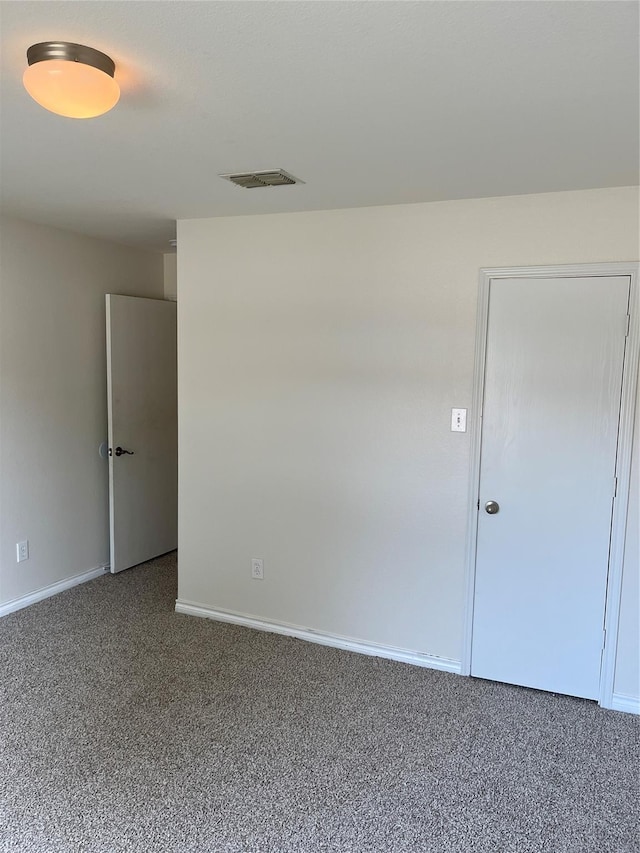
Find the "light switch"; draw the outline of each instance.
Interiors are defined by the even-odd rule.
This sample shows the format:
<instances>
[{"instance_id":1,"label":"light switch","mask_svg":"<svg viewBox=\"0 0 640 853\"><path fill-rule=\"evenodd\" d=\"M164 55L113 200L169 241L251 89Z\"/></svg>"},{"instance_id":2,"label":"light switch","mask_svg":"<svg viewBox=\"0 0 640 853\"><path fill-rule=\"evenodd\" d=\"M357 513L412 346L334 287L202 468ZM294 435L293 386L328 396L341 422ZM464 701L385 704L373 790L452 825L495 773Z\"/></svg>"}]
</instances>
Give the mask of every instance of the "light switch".
<instances>
[{"instance_id":1,"label":"light switch","mask_svg":"<svg viewBox=\"0 0 640 853\"><path fill-rule=\"evenodd\" d=\"M466 432L466 426L467 408L452 408L451 421L451 431L458 432Z\"/></svg>"}]
</instances>

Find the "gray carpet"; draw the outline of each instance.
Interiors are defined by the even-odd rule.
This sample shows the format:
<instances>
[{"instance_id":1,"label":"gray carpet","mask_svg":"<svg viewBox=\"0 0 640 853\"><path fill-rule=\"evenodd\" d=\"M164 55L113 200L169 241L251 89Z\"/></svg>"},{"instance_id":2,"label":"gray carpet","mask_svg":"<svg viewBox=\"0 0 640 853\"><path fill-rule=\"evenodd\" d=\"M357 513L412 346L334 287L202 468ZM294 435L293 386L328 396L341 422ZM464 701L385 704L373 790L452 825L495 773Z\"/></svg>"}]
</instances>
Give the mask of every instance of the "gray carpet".
<instances>
[{"instance_id":1,"label":"gray carpet","mask_svg":"<svg viewBox=\"0 0 640 853\"><path fill-rule=\"evenodd\" d=\"M4 851L101 851L260 853L380 852L485 853L628 853L639 850L640 718L601 710L594 703L431 671L173 613L177 576L173 554L114 577L109 575L0 620L0 808L0 849Z\"/></svg>"}]
</instances>

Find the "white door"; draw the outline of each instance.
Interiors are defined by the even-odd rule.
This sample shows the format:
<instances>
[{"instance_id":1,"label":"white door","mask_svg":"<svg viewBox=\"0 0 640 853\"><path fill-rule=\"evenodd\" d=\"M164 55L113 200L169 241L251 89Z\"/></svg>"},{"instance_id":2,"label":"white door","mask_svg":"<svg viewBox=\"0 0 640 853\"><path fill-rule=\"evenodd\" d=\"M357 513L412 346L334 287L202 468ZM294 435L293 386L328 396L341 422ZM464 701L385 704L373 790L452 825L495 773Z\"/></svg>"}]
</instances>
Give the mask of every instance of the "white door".
<instances>
[{"instance_id":1,"label":"white door","mask_svg":"<svg viewBox=\"0 0 640 853\"><path fill-rule=\"evenodd\" d=\"M110 572L115 573L177 548L177 379L176 304L172 302L115 295L106 295L109 471L110 507Z\"/></svg>"},{"instance_id":2,"label":"white door","mask_svg":"<svg viewBox=\"0 0 640 853\"><path fill-rule=\"evenodd\" d=\"M479 677L593 699L598 697L620 403L630 280L629 276L532 279L492 279L490 286L482 432L475 589L472 640L471 674Z\"/></svg>"}]
</instances>

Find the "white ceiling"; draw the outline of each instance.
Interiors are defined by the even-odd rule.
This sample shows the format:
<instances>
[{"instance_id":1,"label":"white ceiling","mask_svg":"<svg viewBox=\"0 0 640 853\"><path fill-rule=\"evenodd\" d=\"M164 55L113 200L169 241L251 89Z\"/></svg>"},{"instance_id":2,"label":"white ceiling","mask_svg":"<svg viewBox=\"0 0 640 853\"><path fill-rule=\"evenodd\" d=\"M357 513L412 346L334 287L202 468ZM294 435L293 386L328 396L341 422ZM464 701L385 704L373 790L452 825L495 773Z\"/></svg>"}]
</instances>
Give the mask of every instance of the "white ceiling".
<instances>
[{"instance_id":1,"label":"white ceiling","mask_svg":"<svg viewBox=\"0 0 640 853\"><path fill-rule=\"evenodd\" d=\"M1 2L1 186L4 211L21 217L119 241L166 250L177 219L479 197L638 184L638 4L634 2L501 1L387 2L185 2L147 0L42 2ZM114 58L122 91L120 104L104 117L82 121L56 117L34 104L20 85L28 45L45 40L72 40L99 48ZM217 177L218 173L282 167L307 182L295 187L243 190Z\"/></svg>"}]
</instances>

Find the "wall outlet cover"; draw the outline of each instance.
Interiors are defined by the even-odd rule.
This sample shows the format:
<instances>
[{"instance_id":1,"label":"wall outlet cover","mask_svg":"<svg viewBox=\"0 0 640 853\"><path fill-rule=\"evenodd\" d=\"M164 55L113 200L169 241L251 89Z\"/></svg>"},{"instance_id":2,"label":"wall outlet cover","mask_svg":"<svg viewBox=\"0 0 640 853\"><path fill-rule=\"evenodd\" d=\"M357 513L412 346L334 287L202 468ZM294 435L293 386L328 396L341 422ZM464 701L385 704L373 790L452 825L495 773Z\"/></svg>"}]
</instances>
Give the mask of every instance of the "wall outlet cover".
<instances>
[{"instance_id":1,"label":"wall outlet cover","mask_svg":"<svg viewBox=\"0 0 640 853\"><path fill-rule=\"evenodd\" d=\"M467 408L452 408L451 413L451 431L458 432L466 432Z\"/></svg>"}]
</instances>

